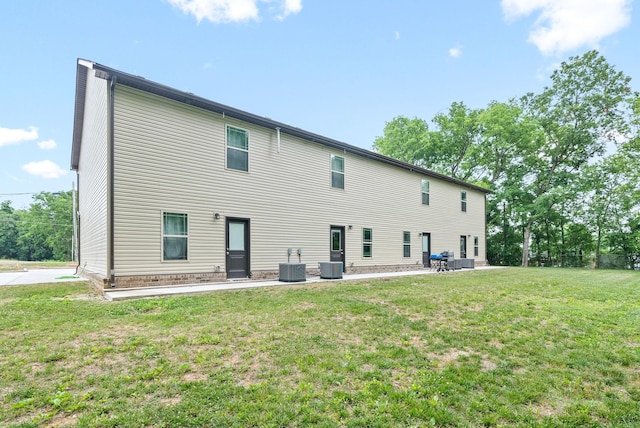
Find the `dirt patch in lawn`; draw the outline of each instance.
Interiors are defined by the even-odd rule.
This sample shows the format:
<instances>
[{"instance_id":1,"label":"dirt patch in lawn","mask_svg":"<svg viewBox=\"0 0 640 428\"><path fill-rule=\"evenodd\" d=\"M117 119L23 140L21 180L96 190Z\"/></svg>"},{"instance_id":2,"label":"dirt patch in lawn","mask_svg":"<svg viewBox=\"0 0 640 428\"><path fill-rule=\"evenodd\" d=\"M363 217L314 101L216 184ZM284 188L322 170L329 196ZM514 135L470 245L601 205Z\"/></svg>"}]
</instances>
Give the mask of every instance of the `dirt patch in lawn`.
<instances>
[{"instance_id":1,"label":"dirt patch in lawn","mask_svg":"<svg viewBox=\"0 0 640 428\"><path fill-rule=\"evenodd\" d=\"M442 368L445 366L453 364L460 364L462 359L477 356L480 360L481 371L491 371L497 369L497 364L490 360L489 356L486 354L482 354L476 351L469 350L452 349L445 353L428 353L429 358L433 360L437 363L437 366Z\"/></svg>"}]
</instances>

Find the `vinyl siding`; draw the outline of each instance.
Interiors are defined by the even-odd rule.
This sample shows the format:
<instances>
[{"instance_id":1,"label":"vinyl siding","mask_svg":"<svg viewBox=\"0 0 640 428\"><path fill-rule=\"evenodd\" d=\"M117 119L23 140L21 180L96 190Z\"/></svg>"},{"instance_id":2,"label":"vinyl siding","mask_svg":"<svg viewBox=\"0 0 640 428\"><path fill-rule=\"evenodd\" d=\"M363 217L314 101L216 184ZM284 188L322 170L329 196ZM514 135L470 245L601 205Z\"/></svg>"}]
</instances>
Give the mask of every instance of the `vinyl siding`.
<instances>
[{"instance_id":1,"label":"vinyl siding","mask_svg":"<svg viewBox=\"0 0 640 428\"><path fill-rule=\"evenodd\" d=\"M251 270L277 270L278 264L287 260L287 248L303 248L302 261L311 267L329 259L329 225L346 226L346 265L360 266L422 264L420 232L431 232L432 252L454 250L458 255L460 235L471 235L468 241L468 255L473 255L473 236L480 236L480 260L484 261L484 194L467 188L468 211L460 213L460 186L429 177L431 205L421 205L421 180L423 175L282 134L279 154L276 131L225 118L219 115L123 86L117 86L115 98L115 254L116 275L211 272L218 266L225 271L225 217L250 218L251 250ZM189 214L189 260L185 262L162 262L162 211ZM249 172L225 169L225 147L226 124L249 131ZM331 188L331 153L345 158L345 190ZM373 228L373 258L362 258L362 227ZM411 231L411 259L403 258L403 231ZM215 211L222 215L221 220L214 220Z\"/></svg>"},{"instance_id":2,"label":"vinyl siding","mask_svg":"<svg viewBox=\"0 0 640 428\"><path fill-rule=\"evenodd\" d=\"M107 159L108 81L94 77L93 71L89 70L87 78L86 99L84 117L82 145L79 162L78 173L79 197L78 201L80 241L80 265L82 269L107 277Z\"/></svg>"}]
</instances>

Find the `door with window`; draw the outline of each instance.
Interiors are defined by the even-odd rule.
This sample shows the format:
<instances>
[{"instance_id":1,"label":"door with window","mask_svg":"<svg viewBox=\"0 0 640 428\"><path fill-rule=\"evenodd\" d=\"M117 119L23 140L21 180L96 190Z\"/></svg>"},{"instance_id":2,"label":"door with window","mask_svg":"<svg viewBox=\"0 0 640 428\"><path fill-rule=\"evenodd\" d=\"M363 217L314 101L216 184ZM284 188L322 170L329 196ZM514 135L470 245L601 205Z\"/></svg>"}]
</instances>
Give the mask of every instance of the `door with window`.
<instances>
[{"instance_id":1,"label":"door with window","mask_svg":"<svg viewBox=\"0 0 640 428\"><path fill-rule=\"evenodd\" d=\"M467 236L463 235L461 235L460 238L460 258L467 258Z\"/></svg>"},{"instance_id":2,"label":"door with window","mask_svg":"<svg viewBox=\"0 0 640 428\"><path fill-rule=\"evenodd\" d=\"M422 255L423 263L424 267L431 267L431 263L430 259L431 253L431 246L430 233L424 233L423 231L422 236Z\"/></svg>"},{"instance_id":3,"label":"door with window","mask_svg":"<svg viewBox=\"0 0 640 428\"><path fill-rule=\"evenodd\" d=\"M345 230L344 226L330 226L330 261L335 262L343 262L343 271L346 271L345 254Z\"/></svg>"},{"instance_id":4,"label":"door with window","mask_svg":"<svg viewBox=\"0 0 640 428\"><path fill-rule=\"evenodd\" d=\"M226 270L228 279L241 278L246 278L250 276L250 256L249 223L249 219L240 219L228 218L226 222Z\"/></svg>"}]
</instances>

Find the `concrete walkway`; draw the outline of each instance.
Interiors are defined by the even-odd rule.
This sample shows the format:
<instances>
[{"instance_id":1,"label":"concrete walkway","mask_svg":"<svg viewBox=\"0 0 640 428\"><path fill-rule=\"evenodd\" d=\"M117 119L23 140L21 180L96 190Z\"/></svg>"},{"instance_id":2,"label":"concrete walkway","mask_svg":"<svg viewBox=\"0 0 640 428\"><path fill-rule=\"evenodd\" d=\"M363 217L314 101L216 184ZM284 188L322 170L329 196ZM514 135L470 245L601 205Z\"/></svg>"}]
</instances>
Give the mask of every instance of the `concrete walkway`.
<instances>
[{"instance_id":1,"label":"concrete walkway","mask_svg":"<svg viewBox=\"0 0 640 428\"><path fill-rule=\"evenodd\" d=\"M50 269L37 269L18 271L4 272L0 272L0 286L9 285L23 285L30 284L51 283L75 281L80 281L84 280L83 278L75 277L75 268L54 268Z\"/></svg>"},{"instance_id":2,"label":"concrete walkway","mask_svg":"<svg viewBox=\"0 0 640 428\"><path fill-rule=\"evenodd\" d=\"M267 281L253 281L249 280L229 281L222 283L210 283L168 286L119 289L105 289L104 294L105 298L112 301L131 299L156 297L174 295L181 295L215 291L290 285L328 282L349 281L372 279L434 274L443 275L466 272L474 270L492 269L494 267L478 267L474 269L465 269L456 271L442 272L437 272L429 270L418 270L414 271L358 274L344 275L342 279L322 279L319 277L311 277L303 282L282 282L277 280Z\"/></svg>"}]
</instances>

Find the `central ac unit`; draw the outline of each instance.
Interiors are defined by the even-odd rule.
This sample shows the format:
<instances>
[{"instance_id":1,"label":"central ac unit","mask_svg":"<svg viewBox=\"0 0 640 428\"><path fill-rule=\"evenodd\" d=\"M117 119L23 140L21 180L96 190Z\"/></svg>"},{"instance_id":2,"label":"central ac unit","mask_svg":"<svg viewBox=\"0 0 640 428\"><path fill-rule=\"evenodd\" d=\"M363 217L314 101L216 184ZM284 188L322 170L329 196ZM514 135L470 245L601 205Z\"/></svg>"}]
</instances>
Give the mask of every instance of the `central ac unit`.
<instances>
[{"instance_id":1,"label":"central ac unit","mask_svg":"<svg viewBox=\"0 0 640 428\"><path fill-rule=\"evenodd\" d=\"M343 262L319 262L320 277L324 279L338 279L342 278L343 268Z\"/></svg>"},{"instance_id":2,"label":"central ac unit","mask_svg":"<svg viewBox=\"0 0 640 428\"><path fill-rule=\"evenodd\" d=\"M306 281L306 264L300 263L279 263L279 280L285 282L295 282Z\"/></svg>"}]
</instances>

